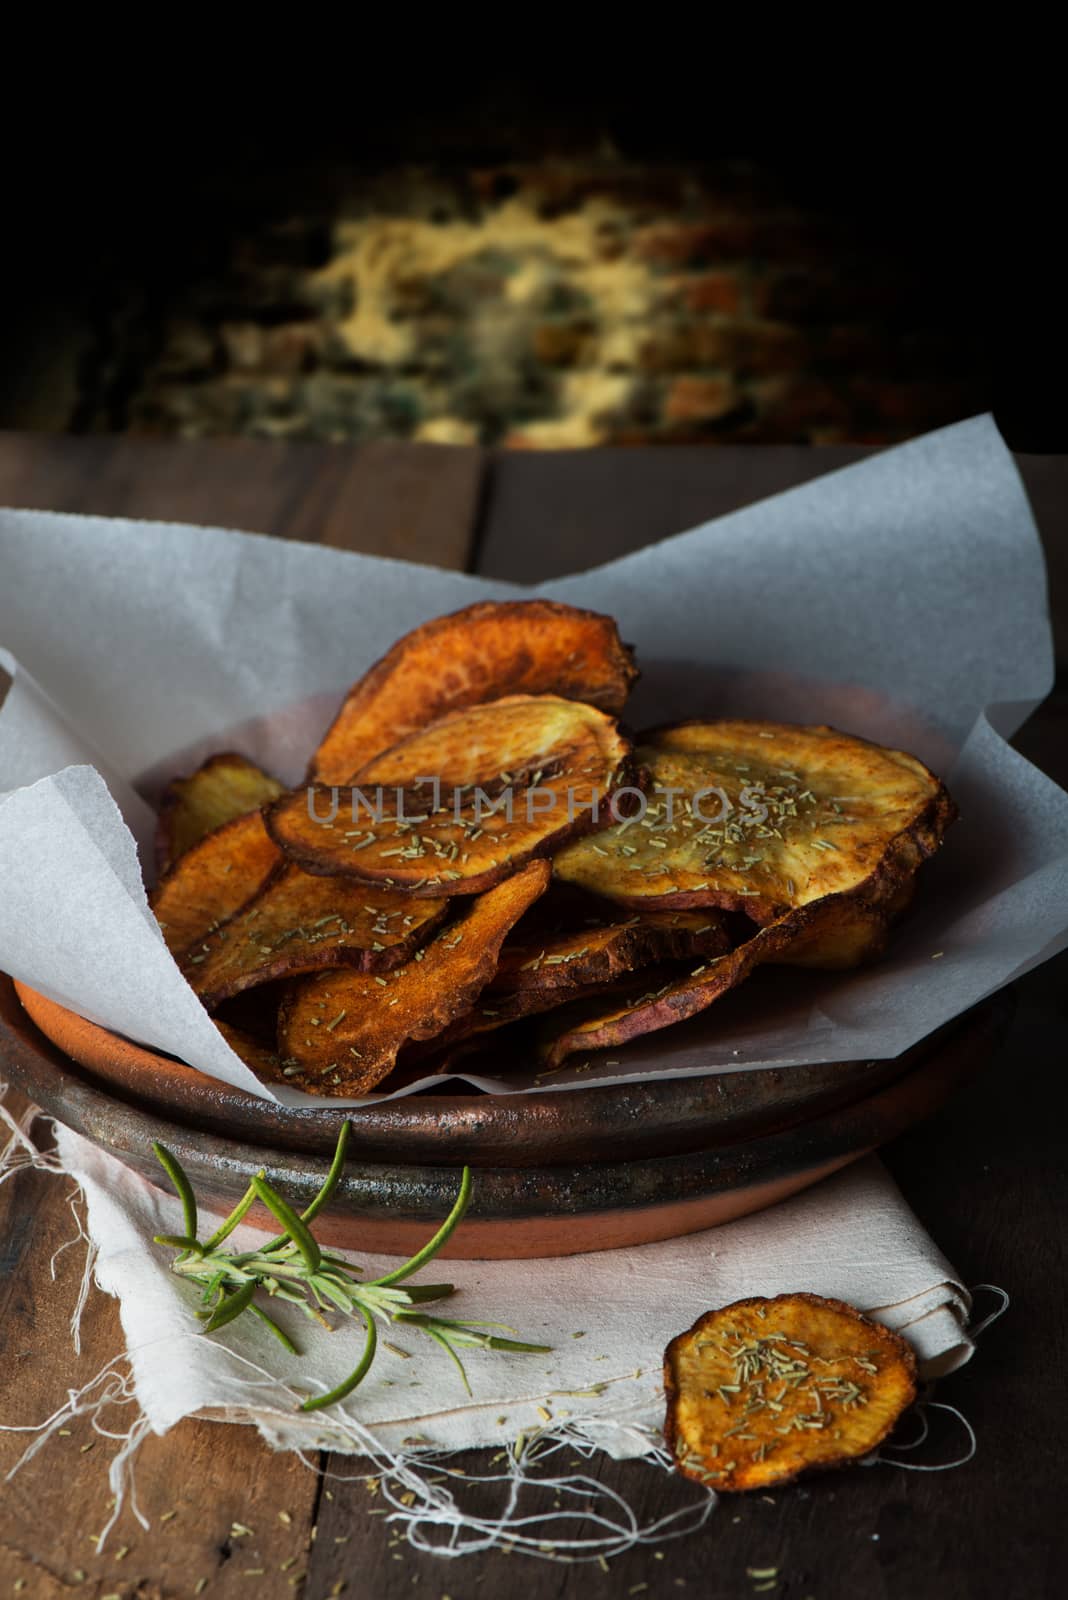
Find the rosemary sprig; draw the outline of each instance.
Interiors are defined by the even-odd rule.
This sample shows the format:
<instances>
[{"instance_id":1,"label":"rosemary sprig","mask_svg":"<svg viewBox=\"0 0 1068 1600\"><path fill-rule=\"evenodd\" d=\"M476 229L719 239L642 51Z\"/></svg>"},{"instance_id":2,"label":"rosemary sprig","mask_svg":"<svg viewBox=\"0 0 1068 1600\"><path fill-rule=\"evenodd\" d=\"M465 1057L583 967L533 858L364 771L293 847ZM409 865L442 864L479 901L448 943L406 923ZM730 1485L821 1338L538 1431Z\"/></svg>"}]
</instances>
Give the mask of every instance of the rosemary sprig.
<instances>
[{"instance_id":1,"label":"rosemary sprig","mask_svg":"<svg viewBox=\"0 0 1068 1600\"><path fill-rule=\"evenodd\" d=\"M458 1368L467 1393L472 1393L458 1348L544 1353L552 1348L501 1336L516 1332L503 1324L466 1319L441 1318L420 1310L422 1305L452 1296L455 1287L449 1283L398 1286L424 1266L439 1252L465 1215L473 1187L470 1168L464 1167L459 1194L446 1220L426 1245L401 1266L376 1280L362 1282L357 1269L339 1257L322 1250L308 1226L330 1198L342 1175L350 1129L348 1120L342 1126L331 1166L323 1185L308 1207L299 1216L259 1171L233 1209L207 1240L199 1241L197 1204L190 1182L176 1156L157 1141L152 1148L182 1202L184 1234L156 1236L154 1242L177 1251L171 1270L202 1287L200 1317L211 1334L247 1312L261 1320L291 1355L300 1354L292 1339L255 1298L257 1294L299 1305L304 1314L330 1330L334 1313L361 1321L366 1332L362 1358L348 1377L328 1393L306 1399L300 1409L309 1412L329 1407L350 1395L370 1370L377 1350L377 1320L412 1328L446 1350ZM284 1231L253 1251L236 1251L220 1248L257 1201L272 1213Z\"/></svg>"}]
</instances>

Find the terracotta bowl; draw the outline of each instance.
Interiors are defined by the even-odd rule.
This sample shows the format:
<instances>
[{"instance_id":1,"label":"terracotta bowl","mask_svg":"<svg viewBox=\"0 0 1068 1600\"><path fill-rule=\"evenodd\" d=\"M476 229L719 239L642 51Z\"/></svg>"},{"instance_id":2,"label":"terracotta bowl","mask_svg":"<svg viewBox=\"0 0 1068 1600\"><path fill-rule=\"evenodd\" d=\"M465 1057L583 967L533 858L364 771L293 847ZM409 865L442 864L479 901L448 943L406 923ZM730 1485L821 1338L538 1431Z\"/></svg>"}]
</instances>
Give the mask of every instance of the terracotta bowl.
<instances>
[{"instance_id":1,"label":"terracotta bowl","mask_svg":"<svg viewBox=\"0 0 1068 1600\"><path fill-rule=\"evenodd\" d=\"M470 1211L446 1253L467 1258L536 1257L606 1249L672 1237L729 1221L797 1192L929 1115L985 1059L1002 1027L1008 1005L998 996L894 1060L835 1063L522 1096L423 1093L356 1112L347 1173L316 1229L328 1242L377 1253L408 1253L419 1245L450 1208L463 1163L479 1167ZM305 1205L321 1183L343 1116L330 1108L290 1109L264 1102L109 1032L0 974L0 1066L6 1078L50 1114L152 1181L160 1177L150 1146L158 1138L176 1152L206 1204L228 1209L260 1167L289 1199Z\"/></svg>"}]
</instances>

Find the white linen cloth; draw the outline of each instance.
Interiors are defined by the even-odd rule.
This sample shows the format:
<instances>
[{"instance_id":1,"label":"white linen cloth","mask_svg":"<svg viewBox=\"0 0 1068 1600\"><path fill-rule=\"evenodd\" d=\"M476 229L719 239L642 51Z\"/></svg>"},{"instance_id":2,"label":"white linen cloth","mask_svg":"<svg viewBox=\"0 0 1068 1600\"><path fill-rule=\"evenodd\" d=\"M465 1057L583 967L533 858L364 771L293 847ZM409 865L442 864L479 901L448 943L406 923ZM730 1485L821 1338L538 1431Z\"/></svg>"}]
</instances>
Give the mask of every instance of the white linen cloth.
<instances>
[{"instance_id":1,"label":"white linen cloth","mask_svg":"<svg viewBox=\"0 0 1068 1600\"><path fill-rule=\"evenodd\" d=\"M340 1409L304 1414L295 1409L300 1395L326 1391L356 1365L363 1337L355 1325L328 1334L293 1307L274 1302L272 1310L303 1354L290 1356L257 1320L245 1316L210 1338L202 1334L192 1311L198 1291L169 1272L170 1251L152 1244L153 1234L181 1232L180 1204L77 1135L57 1126L59 1161L84 1190L98 1285L118 1299L137 1399L151 1429L162 1434L187 1415L253 1423L272 1447L360 1449L344 1419L353 1417L390 1451L423 1444L445 1449L512 1444L518 1436L560 1425L619 1458L653 1453L659 1445L663 1408L661 1365L665 1344L709 1309L748 1295L806 1290L848 1301L904 1334L916 1349L922 1377L933 1378L961 1366L974 1351L966 1330L971 1300L957 1273L928 1236L877 1158L866 1158L789 1201L727 1225L671 1241L614 1251L534 1261L438 1261L412 1281L452 1281L459 1290L441 1314L512 1323L523 1339L552 1346L550 1355L463 1352L473 1394L468 1397L447 1354L411 1330L391 1329L389 1341L420 1356L407 1361L381 1346L370 1375ZM383 1258L355 1257L371 1277L390 1268ZM238 1229L230 1242L248 1249L256 1230ZM215 1224L204 1214L201 1237Z\"/></svg>"}]
</instances>

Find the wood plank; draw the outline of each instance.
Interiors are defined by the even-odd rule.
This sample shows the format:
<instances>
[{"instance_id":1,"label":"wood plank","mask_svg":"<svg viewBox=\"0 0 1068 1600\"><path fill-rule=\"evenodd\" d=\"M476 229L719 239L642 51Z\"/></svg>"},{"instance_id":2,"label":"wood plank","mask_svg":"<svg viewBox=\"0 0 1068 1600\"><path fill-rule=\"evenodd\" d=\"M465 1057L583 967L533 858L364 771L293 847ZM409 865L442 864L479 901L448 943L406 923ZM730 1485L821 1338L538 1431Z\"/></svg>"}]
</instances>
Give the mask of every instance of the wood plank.
<instances>
[{"instance_id":1,"label":"wood plank","mask_svg":"<svg viewBox=\"0 0 1068 1600\"><path fill-rule=\"evenodd\" d=\"M539 582L595 566L872 454L866 447L684 447L656 450L607 448L584 451L498 453L493 457L485 489L485 509L479 541L478 572L521 584Z\"/></svg>"},{"instance_id":2,"label":"wood plank","mask_svg":"<svg viewBox=\"0 0 1068 1600\"><path fill-rule=\"evenodd\" d=\"M322 525L321 542L333 546L462 571L469 565L480 500L484 454L480 450L429 445L408 445L384 440L364 446L352 456Z\"/></svg>"},{"instance_id":3,"label":"wood plank","mask_svg":"<svg viewBox=\"0 0 1068 1600\"><path fill-rule=\"evenodd\" d=\"M203 1576L205 1598L232 1593L231 1576L262 1567L254 1593L268 1600L292 1597L289 1575L305 1570L319 1488L317 1477L292 1456L270 1456L252 1428L187 1422L163 1438L147 1437L136 1460L137 1497L152 1526L146 1533L128 1509L98 1555L93 1539L109 1516L108 1464L119 1446L94 1434L88 1419L77 1419L66 1436L56 1436L5 1487L0 1508L0 1574L8 1594L20 1580L29 1600L83 1592L88 1594L191 1595ZM70 1184L61 1178L25 1170L0 1188L0 1235L5 1241L0 1267L0 1420L9 1427L36 1425L65 1402L68 1390L87 1383L124 1348L116 1301L98 1291L90 1294L82 1321L82 1354L73 1356L69 1326L84 1260L84 1245L73 1246L57 1257L54 1283L49 1260L76 1232L68 1204ZM0 1431L0 1478L17 1462L31 1436ZM134 1408L114 1406L101 1424L120 1432L129 1426ZM233 1533L235 1522L254 1530L246 1536Z\"/></svg>"},{"instance_id":4,"label":"wood plank","mask_svg":"<svg viewBox=\"0 0 1068 1600\"><path fill-rule=\"evenodd\" d=\"M517 583L535 583L595 566L872 455L872 446L722 446L713 448L682 447L651 450L612 448L565 452L500 452L492 457L484 487L484 508L478 547L478 572ZM1026 454L1015 457L1046 548L1058 659L1068 663L1068 533L1065 528L1065 506L1068 501L1068 457Z\"/></svg>"},{"instance_id":5,"label":"wood plank","mask_svg":"<svg viewBox=\"0 0 1068 1600\"><path fill-rule=\"evenodd\" d=\"M477 449L375 443L362 447L248 440L171 441L127 436L65 437L0 432L0 505L224 526L462 570L469 564L480 495L484 455Z\"/></svg>"}]
</instances>

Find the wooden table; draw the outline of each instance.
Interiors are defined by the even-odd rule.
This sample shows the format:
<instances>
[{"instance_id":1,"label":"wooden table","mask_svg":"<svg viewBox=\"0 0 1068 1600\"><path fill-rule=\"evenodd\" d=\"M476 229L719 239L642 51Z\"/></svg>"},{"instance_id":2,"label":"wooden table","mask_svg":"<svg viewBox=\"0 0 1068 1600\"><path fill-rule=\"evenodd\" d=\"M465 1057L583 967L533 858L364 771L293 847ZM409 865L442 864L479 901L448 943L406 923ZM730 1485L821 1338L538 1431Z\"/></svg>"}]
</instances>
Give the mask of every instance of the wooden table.
<instances>
[{"instance_id":1,"label":"wooden table","mask_svg":"<svg viewBox=\"0 0 1068 1600\"><path fill-rule=\"evenodd\" d=\"M619 1558L608 1573L495 1553L450 1563L412 1553L372 1509L365 1483L323 1479L289 1456L271 1456L250 1428L189 1422L143 1445L137 1467L138 1496L153 1525L146 1534L128 1513L99 1557L91 1540L107 1516L109 1445L80 1423L53 1441L5 1488L0 1505L0 1593L39 1597L288 1596L491 1597L510 1589L524 1596L746 1596L756 1585L746 1569L778 1568L777 1596L833 1600L837 1597L1060 1596L1064 1591L1065 1520L1055 1488L1064 1450L1064 1315L1058 1270L1063 1264L1066 961L1060 958L1021 982L1017 1018L995 1064L947 1109L885 1152L908 1198L968 1283L998 1282L1012 1293L1012 1310L983 1339L978 1358L939 1390L973 1422L980 1446L973 1462L949 1474L910 1474L887 1467L824 1475L766 1497L724 1499L701 1536ZM856 458L862 450L728 449L493 456L423 447L171 442L0 435L0 504L214 523L432 562L525 582L593 564ZM82 1355L73 1356L67 1324L82 1270L79 1247L49 1261L73 1233L66 1181L25 1171L0 1190L0 1422L37 1424L122 1348L116 1302L94 1290L82 1321ZM689 1487L648 1465L597 1459L595 1470L648 1520L688 1501ZM1020 736L1020 748L1064 783L1068 781L1068 700L1055 696ZM1022 465L1041 522L1058 535L1068 501L1068 460L1030 457ZM1068 638L1068 540L1050 554L1062 657ZM958 1451L961 1430L938 1422L928 1459ZM0 1433L0 1473L17 1458L27 1436ZM324 1463L351 1475L351 1460Z\"/></svg>"}]
</instances>

